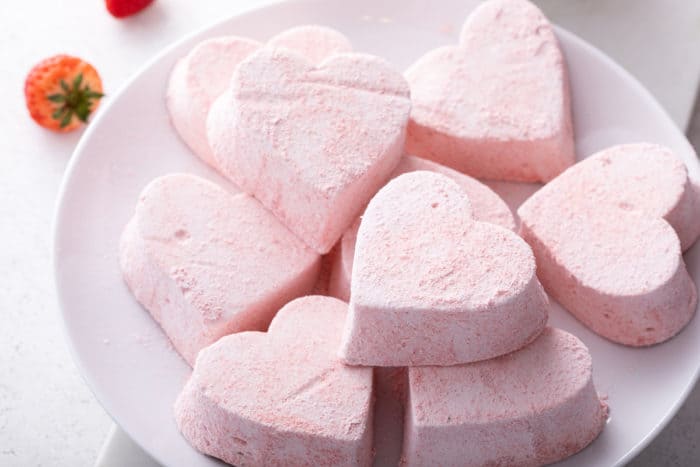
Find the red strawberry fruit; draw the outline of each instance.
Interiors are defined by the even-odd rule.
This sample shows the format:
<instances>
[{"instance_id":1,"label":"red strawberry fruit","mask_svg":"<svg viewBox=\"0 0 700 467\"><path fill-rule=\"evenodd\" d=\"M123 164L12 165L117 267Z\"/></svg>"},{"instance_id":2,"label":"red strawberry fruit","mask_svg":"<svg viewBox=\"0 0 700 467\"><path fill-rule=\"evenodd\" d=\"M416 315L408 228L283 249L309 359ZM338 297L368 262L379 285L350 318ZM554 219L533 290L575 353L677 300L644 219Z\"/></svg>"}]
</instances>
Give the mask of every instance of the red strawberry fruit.
<instances>
[{"instance_id":1,"label":"red strawberry fruit","mask_svg":"<svg viewBox=\"0 0 700 467\"><path fill-rule=\"evenodd\" d=\"M152 0L105 0L107 9L114 17L119 18L127 17L135 14L144 9L154 1Z\"/></svg>"},{"instance_id":2,"label":"red strawberry fruit","mask_svg":"<svg viewBox=\"0 0 700 467\"><path fill-rule=\"evenodd\" d=\"M63 132L74 130L87 121L89 116L99 103L100 98L103 97L101 79L93 66L78 58L66 55L56 55L42 61L33 67L27 76L24 89L26 105L32 118L40 125L51 130Z\"/></svg>"}]
</instances>

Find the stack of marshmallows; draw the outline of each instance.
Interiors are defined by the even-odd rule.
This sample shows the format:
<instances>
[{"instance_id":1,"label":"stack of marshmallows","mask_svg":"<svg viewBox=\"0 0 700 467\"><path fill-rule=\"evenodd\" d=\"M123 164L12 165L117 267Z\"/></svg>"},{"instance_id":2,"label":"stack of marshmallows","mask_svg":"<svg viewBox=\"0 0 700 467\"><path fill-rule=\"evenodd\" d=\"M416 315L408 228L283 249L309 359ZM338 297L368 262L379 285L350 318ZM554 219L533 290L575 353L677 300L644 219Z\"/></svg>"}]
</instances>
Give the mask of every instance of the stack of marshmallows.
<instances>
[{"instance_id":1,"label":"stack of marshmallows","mask_svg":"<svg viewBox=\"0 0 700 467\"><path fill-rule=\"evenodd\" d=\"M681 256L700 234L700 192L677 155L658 145L638 142L609 148L576 163L566 64L551 25L537 8L525 0L487 0L467 18L458 44L431 50L401 74L382 58L355 52L343 34L321 26L303 26L288 30L263 43L235 36L207 39L178 61L169 80L166 103L176 130L195 155L231 182L221 186L190 174L170 174L154 180L143 191L120 242L121 269L134 296L151 314L193 371L175 404L175 418L184 437L199 451L238 466L371 465L386 430L397 430L403 446L394 461L410 466L545 465L565 458L588 446L602 430L609 410L593 386L591 355L577 336L547 326L549 295L592 330L612 341L635 347L663 342L678 333L694 314L698 295ZM499 194L477 179L547 183L513 212L503 199L514 185L499 183ZM373 420L393 400L399 414L386 425Z\"/></svg>"}]
</instances>

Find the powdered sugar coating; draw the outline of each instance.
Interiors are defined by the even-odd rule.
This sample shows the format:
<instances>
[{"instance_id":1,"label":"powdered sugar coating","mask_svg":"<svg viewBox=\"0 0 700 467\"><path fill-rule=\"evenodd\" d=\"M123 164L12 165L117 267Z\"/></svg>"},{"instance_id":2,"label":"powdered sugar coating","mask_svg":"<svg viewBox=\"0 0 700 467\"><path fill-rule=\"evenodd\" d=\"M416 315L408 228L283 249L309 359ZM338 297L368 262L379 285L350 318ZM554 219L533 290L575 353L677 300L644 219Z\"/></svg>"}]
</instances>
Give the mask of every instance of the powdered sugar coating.
<instances>
[{"instance_id":1,"label":"powdered sugar coating","mask_svg":"<svg viewBox=\"0 0 700 467\"><path fill-rule=\"evenodd\" d=\"M399 176L387 184L371 201L365 213L358 233L351 286L350 312L341 347L341 356L346 363L379 366L448 365L487 359L518 349L535 338L546 325L548 301L536 277L534 256L526 243L510 230L473 219L468 198L456 183L443 175L425 171L418 171Z\"/></svg>"},{"instance_id":2,"label":"powdered sugar coating","mask_svg":"<svg viewBox=\"0 0 700 467\"><path fill-rule=\"evenodd\" d=\"M664 218L676 230L683 250L690 248L700 235L700 194L695 183L690 179L684 163L666 147L650 143L630 143L610 147L580 162L559 177L556 182L539 191L520 211L528 217L538 216L538 211L535 207L545 199L549 199L548 205L562 204L576 206L580 212L589 212L603 206L629 211L639 211L649 217Z\"/></svg>"},{"instance_id":3,"label":"powdered sugar coating","mask_svg":"<svg viewBox=\"0 0 700 467\"><path fill-rule=\"evenodd\" d=\"M272 48L279 47L295 51L303 55L312 63L318 64L333 55L352 52L352 45L347 37L335 30L327 27L315 25L304 25L288 29L276 35L268 41L267 46Z\"/></svg>"},{"instance_id":4,"label":"powdered sugar coating","mask_svg":"<svg viewBox=\"0 0 700 467\"><path fill-rule=\"evenodd\" d=\"M183 140L197 156L215 169L217 166L207 140L206 131L206 119L211 105L228 87L234 70L242 60L263 45L247 38L232 36L226 36L206 40L198 44L184 57L178 61L169 79L166 100L167 106L173 125Z\"/></svg>"},{"instance_id":5,"label":"powdered sugar coating","mask_svg":"<svg viewBox=\"0 0 700 467\"><path fill-rule=\"evenodd\" d=\"M227 336L200 352L192 375L175 404L175 419L185 438L199 450L235 465L297 466L372 465L372 368L344 367L335 356L347 310L347 304L329 297L309 296L292 301L278 312L267 333L249 332Z\"/></svg>"},{"instance_id":6,"label":"powdered sugar coating","mask_svg":"<svg viewBox=\"0 0 700 467\"><path fill-rule=\"evenodd\" d=\"M143 190L136 207L136 213L123 233L120 245L120 261L125 280L136 298L161 326L179 353L192 365L199 350L224 335L245 330L264 330L280 306L293 298L309 292L315 283L319 268L319 256L308 248L282 225L254 199L244 194L232 195L210 182L191 175L175 174L157 178Z\"/></svg>"},{"instance_id":7,"label":"powdered sugar coating","mask_svg":"<svg viewBox=\"0 0 700 467\"><path fill-rule=\"evenodd\" d=\"M208 121L209 140L222 172L245 191L255 196L289 228L319 253L326 253L349 226L369 199L385 181L397 163L402 151L410 105L406 81L382 59L362 54L337 54L316 67L297 55L281 49L263 49L252 55L237 68L230 89L213 105Z\"/></svg>"},{"instance_id":8,"label":"powdered sugar coating","mask_svg":"<svg viewBox=\"0 0 700 467\"><path fill-rule=\"evenodd\" d=\"M689 247L700 231L700 205L700 199L689 180L684 164L666 148L657 145L641 143L616 146L602 151L570 168L531 197L518 211L521 221L521 234L532 247L538 262L538 274L547 291L582 322L599 334L616 342L634 346L655 344L674 336L693 316L697 301L696 289L686 270L681 254L681 246Z\"/></svg>"},{"instance_id":9,"label":"powdered sugar coating","mask_svg":"<svg viewBox=\"0 0 700 467\"><path fill-rule=\"evenodd\" d=\"M218 166L209 147L206 132L206 119L211 105L229 86L234 70L244 59L264 45L247 38L232 36L224 36L206 40L198 44L185 56L178 61L169 79L166 101L173 125L185 143L206 163L218 170ZM286 30L272 37L267 43L267 47L282 47L303 55L313 63L319 63L332 55L352 51L352 46L345 36L330 28L312 25L305 25Z\"/></svg>"},{"instance_id":10,"label":"powdered sugar coating","mask_svg":"<svg viewBox=\"0 0 700 467\"><path fill-rule=\"evenodd\" d=\"M409 367L409 394L404 434L403 461L406 466L436 465L461 467L495 465L537 466L556 462L574 454L594 440L602 430L607 416L607 407L599 398L593 385L591 356L583 343L572 335L558 329L546 328L535 341L518 351L495 359L466 365L447 367Z\"/></svg>"},{"instance_id":11,"label":"powdered sugar coating","mask_svg":"<svg viewBox=\"0 0 700 467\"><path fill-rule=\"evenodd\" d=\"M410 85L413 105L406 144L406 151L438 162L479 178L522 181L549 181L575 161L568 78L565 63L552 27L539 9L526 0L489 0L475 9L464 25L458 46L443 47L428 52L404 73Z\"/></svg>"},{"instance_id":12,"label":"powdered sugar coating","mask_svg":"<svg viewBox=\"0 0 700 467\"><path fill-rule=\"evenodd\" d=\"M390 177L393 179L402 174L422 170L430 171L442 174L454 180L464 191L467 195L471 204L474 219L499 225L510 230L515 230L515 223L514 218L509 208L500 197L485 185L473 178L439 164L413 156L404 156ZM329 292L333 295L348 302L350 295L350 282L355 249L355 243L360 223L360 218L344 233L341 238L331 274Z\"/></svg>"},{"instance_id":13,"label":"powdered sugar coating","mask_svg":"<svg viewBox=\"0 0 700 467\"><path fill-rule=\"evenodd\" d=\"M402 174L421 170L435 172L446 176L455 181L467 195L471 204L473 217L478 221L491 223L515 231L515 222L511 211L502 199L486 185L474 178L434 162L414 156L409 155L402 158L392 175L392 179Z\"/></svg>"}]
</instances>

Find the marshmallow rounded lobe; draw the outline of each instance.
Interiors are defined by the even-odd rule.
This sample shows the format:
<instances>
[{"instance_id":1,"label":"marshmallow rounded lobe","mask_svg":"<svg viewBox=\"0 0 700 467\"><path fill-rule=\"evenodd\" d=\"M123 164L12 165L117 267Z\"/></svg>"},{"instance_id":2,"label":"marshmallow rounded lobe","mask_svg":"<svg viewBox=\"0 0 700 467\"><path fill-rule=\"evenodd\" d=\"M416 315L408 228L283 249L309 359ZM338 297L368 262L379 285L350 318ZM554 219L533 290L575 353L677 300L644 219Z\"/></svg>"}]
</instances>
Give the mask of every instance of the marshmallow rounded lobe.
<instances>
[{"instance_id":1,"label":"marshmallow rounded lobe","mask_svg":"<svg viewBox=\"0 0 700 467\"><path fill-rule=\"evenodd\" d=\"M548 300L535 274L535 259L528 245L512 231L473 219L468 198L455 182L440 174L419 171L400 176L389 183L371 200L360 225L353 264L349 315L340 352L343 362L354 365L390 366L451 365L489 359L518 349L535 339L547 322Z\"/></svg>"},{"instance_id":2,"label":"marshmallow rounded lobe","mask_svg":"<svg viewBox=\"0 0 700 467\"><path fill-rule=\"evenodd\" d=\"M200 352L191 376L175 403L175 419L184 437L198 450L234 465L299 466L331 466L336 465L369 466L372 462L373 369L342 366L335 356L347 310L347 304L329 297L307 296L290 302L278 312L267 333L247 332L226 336Z\"/></svg>"},{"instance_id":3,"label":"marshmallow rounded lobe","mask_svg":"<svg viewBox=\"0 0 700 467\"><path fill-rule=\"evenodd\" d=\"M359 214L371 197L385 182L401 157L410 106L408 87L403 77L382 59L362 54L346 54L334 55L317 67L299 56L282 49L264 49L254 54L242 63L235 72L232 86L213 106L207 123L209 139L222 172L245 191L258 199L293 232L319 253L326 254Z\"/></svg>"},{"instance_id":4,"label":"marshmallow rounded lobe","mask_svg":"<svg viewBox=\"0 0 700 467\"><path fill-rule=\"evenodd\" d=\"M310 61L315 64L319 64L326 59L331 56L339 54L352 52L353 48L349 39L341 33L333 29L324 26L314 25L303 25L288 29L278 34L270 39L267 44L268 47L278 47L296 51L302 54Z\"/></svg>"},{"instance_id":5,"label":"marshmallow rounded lobe","mask_svg":"<svg viewBox=\"0 0 700 467\"><path fill-rule=\"evenodd\" d=\"M393 179L403 174L418 171L429 171L445 175L454 181L461 187L468 197L471 205L473 218L479 221L494 224L513 231L516 230L514 217L506 203L502 200L500 196L479 180L440 164L419 157L407 155L402 158L391 177Z\"/></svg>"},{"instance_id":6,"label":"marshmallow rounded lobe","mask_svg":"<svg viewBox=\"0 0 700 467\"><path fill-rule=\"evenodd\" d=\"M678 333L693 317L697 303L697 290L685 267L679 237L684 236L686 246L697 238L698 218L689 213L696 208L697 199L683 163L665 148L649 144L627 144L606 149L572 167L532 196L519 210L521 235L532 247L537 259L538 276L550 295L593 331L615 342L633 346L644 346L663 342Z\"/></svg>"},{"instance_id":7,"label":"marshmallow rounded lobe","mask_svg":"<svg viewBox=\"0 0 700 467\"><path fill-rule=\"evenodd\" d=\"M227 334L248 330L265 330L280 306L292 299L310 292L318 276L320 258L281 224L252 197L242 194L232 195L211 182L187 174L172 174L155 179L142 191L133 217L123 233L120 244L120 263L124 278L135 297L160 325L177 350L188 363L192 364L199 350Z\"/></svg>"},{"instance_id":8,"label":"marshmallow rounded lobe","mask_svg":"<svg viewBox=\"0 0 700 467\"><path fill-rule=\"evenodd\" d=\"M575 153L568 76L564 59L552 27L539 9L526 0L491 0L477 7L468 18L462 31L459 45L439 48L426 53L404 73L410 85L413 104L405 151L448 166L478 178L513 181L549 181L575 162Z\"/></svg>"},{"instance_id":9,"label":"marshmallow rounded lobe","mask_svg":"<svg viewBox=\"0 0 700 467\"><path fill-rule=\"evenodd\" d=\"M403 461L405 466L459 466L510 465L537 466L553 463L575 454L593 441L603 429L607 418L607 407L600 399L593 384L591 356L583 343L574 336L558 329L546 328L536 340L519 351L487 361L451 367L409 367L409 391L404 434Z\"/></svg>"},{"instance_id":10,"label":"marshmallow rounded lobe","mask_svg":"<svg viewBox=\"0 0 700 467\"><path fill-rule=\"evenodd\" d=\"M579 162L534 196L532 202L522 208L522 212L530 217L534 215L534 206L541 203L543 199L554 197L563 203L576 206L585 211L616 208L627 211L638 211L649 217L663 218L676 230L683 251L690 247L700 235L700 195L697 183L690 179L685 164L669 148L651 143L631 143L609 147Z\"/></svg>"},{"instance_id":11,"label":"marshmallow rounded lobe","mask_svg":"<svg viewBox=\"0 0 700 467\"><path fill-rule=\"evenodd\" d=\"M185 56L177 62L171 74L167 87L166 102L172 123L179 135L195 154L210 166L217 167L206 136L206 118L213 101L223 93L229 85L234 70L241 61L263 45L247 38L232 36L225 36L206 40L198 44Z\"/></svg>"},{"instance_id":12,"label":"marshmallow rounded lobe","mask_svg":"<svg viewBox=\"0 0 700 467\"><path fill-rule=\"evenodd\" d=\"M488 187L477 180L471 177L444 166L418 157L408 155L403 157L391 175L392 179L404 174L421 170L430 171L444 175L455 181L466 193L471 203L474 219L484 222L488 222L514 231L516 230L514 217L509 208L501 198ZM342 236L337 247L338 252L335 258L331 273L329 289L331 294L345 301L349 301L350 293L350 284L356 239L361 219L358 218L355 222Z\"/></svg>"}]
</instances>

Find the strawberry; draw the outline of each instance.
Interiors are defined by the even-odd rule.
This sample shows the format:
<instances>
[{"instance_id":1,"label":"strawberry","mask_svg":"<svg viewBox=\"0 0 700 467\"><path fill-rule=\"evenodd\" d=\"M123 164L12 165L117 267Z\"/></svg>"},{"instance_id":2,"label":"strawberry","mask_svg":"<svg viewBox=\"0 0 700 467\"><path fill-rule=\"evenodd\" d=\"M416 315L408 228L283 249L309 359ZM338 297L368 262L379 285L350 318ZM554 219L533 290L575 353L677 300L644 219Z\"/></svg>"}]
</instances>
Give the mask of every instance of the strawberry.
<instances>
[{"instance_id":1,"label":"strawberry","mask_svg":"<svg viewBox=\"0 0 700 467\"><path fill-rule=\"evenodd\" d=\"M103 97L101 80L96 70L88 63L78 58L66 55L56 55L42 61L33 67L27 76L24 89L26 105L32 118L40 125L51 130L65 132L73 130L88 120L89 116L99 103L99 99Z\"/></svg>"},{"instance_id":2,"label":"strawberry","mask_svg":"<svg viewBox=\"0 0 700 467\"><path fill-rule=\"evenodd\" d=\"M135 14L144 9L154 1L152 0L105 0L107 9L114 17L119 18L127 17Z\"/></svg>"}]
</instances>

